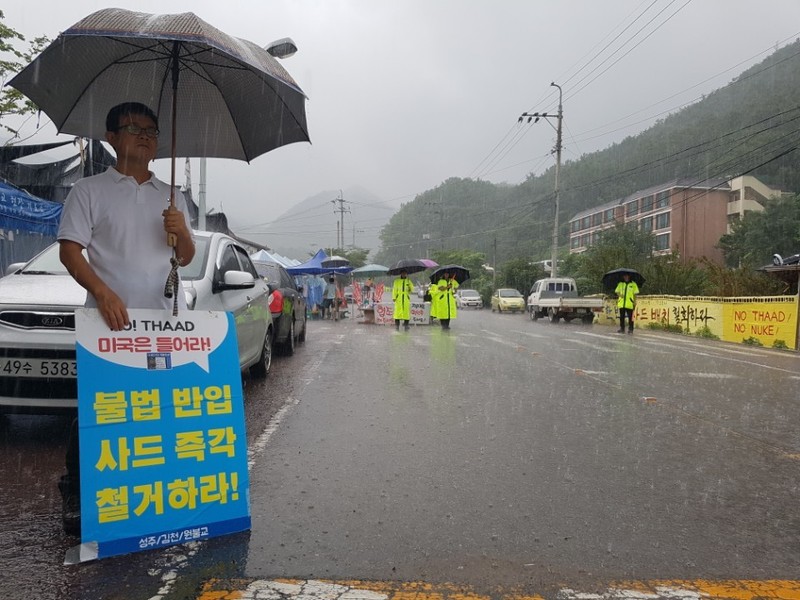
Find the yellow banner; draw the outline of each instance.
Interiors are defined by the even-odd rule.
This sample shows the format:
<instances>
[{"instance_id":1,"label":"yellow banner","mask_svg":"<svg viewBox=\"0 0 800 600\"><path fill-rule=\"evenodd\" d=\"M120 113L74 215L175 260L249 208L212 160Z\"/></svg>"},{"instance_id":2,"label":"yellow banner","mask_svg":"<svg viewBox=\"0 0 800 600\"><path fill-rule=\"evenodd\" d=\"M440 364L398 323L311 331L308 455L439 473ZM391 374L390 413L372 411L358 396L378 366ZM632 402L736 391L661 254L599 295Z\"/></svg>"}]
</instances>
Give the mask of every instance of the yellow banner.
<instances>
[{"instance_id":1,"label":"yellow banner","mask_svg":"<svg viewBox=\"0 0 800 600\"><path fill-rule=\"evenodd\" d=\"M639 296L634 313L636 327L645 328L651 323L680 326L684 332L692 334L706 327L710 333L725 341L741 343L756 340L766 347L785 346L791 349L797 349L798 313L798 298L793 296L732 298L713 298L666 296ZM615 299L606 301L603 315L598 319L598 323L618 325L618 315Z\"/></svg>"},{"instance_id":2,"label":"yellow banner","mask_svg":"<svg viewBox=\"0 0 800 600\"><path fill-rule=\"evenodd\" d=\"M757 339L765 346L772 346L777 342L783 342L788 348L796 348L797 324L797 316L798 310L796 302L739 302L723 304L723 321L724 325L722 339L729 341L741 342L753 338Z\"/></svg>"}]
</instances>

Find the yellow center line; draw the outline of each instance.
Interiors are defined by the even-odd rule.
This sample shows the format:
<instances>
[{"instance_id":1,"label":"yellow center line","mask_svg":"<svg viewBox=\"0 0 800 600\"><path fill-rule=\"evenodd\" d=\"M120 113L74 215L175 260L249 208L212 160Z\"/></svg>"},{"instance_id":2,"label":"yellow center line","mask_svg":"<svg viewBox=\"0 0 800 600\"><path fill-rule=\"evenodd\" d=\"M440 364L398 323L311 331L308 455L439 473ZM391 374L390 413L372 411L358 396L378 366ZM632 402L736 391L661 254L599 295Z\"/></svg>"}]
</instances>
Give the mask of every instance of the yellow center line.
<instances>
[{"instance_id":1,"label":"yellow center line","mask_svg":"<svg viewBox=\"0 0 800 600\"><path fill-rule=\"evenodd\" d=\"M558 600L709 600L800 600L800 580L659 580L610 582L604 592L575 590L565 586L556 593L550 591L546 595L521 593L518 589L498 589L489 594L478 594L469 586L420 582L390 582L351 580L336 581L285 579L259 580L255 579L221 580L206 581L197 600L292 600L296 597L319 597L328 600L544 600L549 597Z\"/></svg>"}]
</instances>

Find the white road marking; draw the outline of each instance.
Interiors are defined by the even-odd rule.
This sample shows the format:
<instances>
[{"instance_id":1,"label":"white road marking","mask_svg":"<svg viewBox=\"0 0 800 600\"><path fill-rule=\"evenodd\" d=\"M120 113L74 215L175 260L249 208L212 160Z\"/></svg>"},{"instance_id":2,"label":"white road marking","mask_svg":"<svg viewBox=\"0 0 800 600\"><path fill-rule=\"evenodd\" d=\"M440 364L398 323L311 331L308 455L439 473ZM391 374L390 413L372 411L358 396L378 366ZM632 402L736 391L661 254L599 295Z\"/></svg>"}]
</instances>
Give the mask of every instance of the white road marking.
<instances>
[{"instance_id":1,"label":"white road marking","mask_svg":"<svg viewBox=\"0 0 800 600\"><path fill-rule=\"evenodd\" d=\"M203 542L196 542L170 547L163 554L164 560L170 563L170 568L162 573L161 579L164 584L155 595L148 600L161 600L171 592L171 588L178 579L180 570L189 565L189 559L199 551ZM248 451L248 471L252 470L256 460L264 451L270 439L294 406L300 402L296 398L289 396L282 407L274 415ZM301 380L300 393L313 380L313 376L326 359L328 350L321 357L310 365L305 377ZM340 343L344 337L342 333L333 343ZM154 576L158 574L158 570L155 570L150 574ZM258 598L267 598L267 596L258 596ZM189 552L185 551L188 546Z\"/></svg>"},{"instance_id":2,"label":"white road marking","mask_svg":"<svg viewBox=\"0 0 800 600\"><path fill-rule=\"evenodd\" d=\"M700 341L696 342L689 337L681 338L680 343L671 342L666 338L652 335L644 336L633 334L636 338L640 339L649 346L656 346L656 348L647 348L653 352L667 348L677 352L690 353L700 356L710 357L731 362L795 375L796 371L789 369L762 364L754 361L752 355L756 352L751 352L719 346L713 348L714 353ZM586 332L578 332L579 335L608 339L608 336ZM741 359L731 356L726 356L722 353L742 355L750 358L750 360ZM774 357L773 351L761 349L760 353ZM788 357L797 358L796 356L787 354ZM800 359L797 366L800 367Z\"/></svg>"},{"instance_id":3,"label":"white road marking","mask_svg":"<svg viewBox=\"0 0 800 600\"><path fill-rule=\"evenodd\" d=\"M688 372L683 375L691 377L701 378L718 379L733 379L740 377L732 374L718 373Z\"/></svg>"}]
</instances>

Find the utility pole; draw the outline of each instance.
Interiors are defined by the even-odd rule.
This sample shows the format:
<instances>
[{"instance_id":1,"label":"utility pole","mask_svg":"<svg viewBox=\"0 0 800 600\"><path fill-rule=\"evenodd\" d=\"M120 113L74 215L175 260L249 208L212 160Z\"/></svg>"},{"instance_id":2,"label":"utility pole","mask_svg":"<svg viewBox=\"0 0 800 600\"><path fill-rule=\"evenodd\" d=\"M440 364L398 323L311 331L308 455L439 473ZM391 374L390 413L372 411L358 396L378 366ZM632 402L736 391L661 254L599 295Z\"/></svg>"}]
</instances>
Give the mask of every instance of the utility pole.
<instances>
[{"instance_id":1,"label":"utility pole","mask_svg":"<svg viewBox=\"0 0 800 600\"><path fill-rule=\"evenodd\" d=\"M440 191L439 200L437 201L426 201L425 206L431 209L431 214L439 216L439 227L440 249L444 250L443 216L444 216L442 199L442 195ZM430 239L430 234L428 234L428 239Z\"/></svg>"},{"instance_id":2,"label":"utility pole","mask_svg":"<svg viewBox=\"0 0 800 600\"><path fill-rule=\"evenodd\" d=\"M345 201L343 198L342 190L340 190L339 196L331 201L335 205L334 213L339 213L339 218L337 222L337 249L343 249L345 232L344 225L344 213L350 213L350 210L344 207ZM338 208L336 206L338 202Z\"/></svg>"},{"instance_id":3,"label":"utility pole","mask_svg":"<svg viewBox=\"0 0 800 600\"><path fill-rule=\"evenodd\" d=\"M200 157L200 168L198 194L198 230L205 231L207 226L206 219L206 185L207 163L206 157Z\"/></svg>"},{"instance_id":4,"label":"utility pole","mask_svg":"<svg viewBox=\"0 0 800 600\"><path fill-rule=\"evenodd\" d=\"M497 290L496 282L497 268L497 241L496 236L494 237L493 246L493 291Z\"/></svg>"},{"instance_id":5,"label":"utility pole","mask_svg":"<svg viewBox=\"0 0 800 600\"><path fill-rule=\"evenodd\" d=\"M352 243L352 248L355 249L356 247L356 232L361 233L365 232L365 230L363 229L356 229L356 223L354 220L353 224Z\"/></svg>"},{"instance_id":6,"label":"utility pole","mask_svg":"<svg viewBox=\"0 0 800 600\"><path fill-rule=\"evenodd\" d=\"M540 118L546 118L550 124L549 118L557 118L556 134L557 134L555 151L556 155L555 184L554 194L555 204L555 209L551 257L552 261L551 272L550 277L557 277L557 271L558 241L560 188L559 190L562 146L562 124L563 118L562 87L552 81L550 86L558 88L559 94L558 110L556 115L545 113L523 113L519 118L520 123L526 116L529 124L532 119L534 123L538 122Z\"/></svg>"}]
</instances>

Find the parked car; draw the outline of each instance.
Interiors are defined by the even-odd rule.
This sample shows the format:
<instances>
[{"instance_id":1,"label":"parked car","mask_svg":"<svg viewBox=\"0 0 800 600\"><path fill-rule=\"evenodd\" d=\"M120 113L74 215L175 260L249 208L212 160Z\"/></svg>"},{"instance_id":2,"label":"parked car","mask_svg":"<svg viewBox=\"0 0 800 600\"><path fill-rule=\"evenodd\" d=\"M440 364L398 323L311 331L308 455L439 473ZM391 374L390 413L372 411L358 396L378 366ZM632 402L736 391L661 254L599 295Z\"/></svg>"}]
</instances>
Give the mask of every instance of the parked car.
<instances>
[{"instance_id":1,"label":"parked car","mask_svg":"<svg viewBox=\"0 0 800 600\"><path fill-rule=\"evenodd\" d=\"M9 266L0 282L0 412L39 413L56 413L74 410L77 406L74 311L84 305L86 291L73 280L59 260L58 244L53 244L26 263L17 263ZM258 274L247 253L235 240L221 233L195 232L196 253L192 263L180 269L184 292L190 310L232 311L236 322L240 367L256 377L267 377L272 361L273 324L268 302L269 288Z\"/></svg>"},{"instance_id":2,"label":"parked car","mask_svg":"<svg viewBox=\"0 0 800 600\"><path fill-rule=\"evenodd\" d=\"M523 312L526 306L525 299L521 293L517 289L502 288L495 291L491 298L491 307L492 311L503 312Z\"/></svg>"},{"instance_id":3,"label":"parked car","mask_svg":"<svg viewBox=\"0 0 800 600\"><path fill-rule=\"evenodd\" d=\"M285 354L290 355L294 354L296 343L301 343L305 341L307 320L306 315L306 301L302 291L298 287L293 278L280 263L265 261L254 261L254 265L258 273L266 282L270 290L270 309L275 329L275 342Z\"/></svg>"},{"instance_id":4,"label":"parked car","mask_svg":"<svg viewBox=\"0 0 800 600\"><path fill-rule=\"evenodd\" d=\"M458 289L456 292L456 300L458 308L469 308L467 307L482 309L483 305L482 299L479 293L473 289Z\"/></svg>"}]
</instances>

